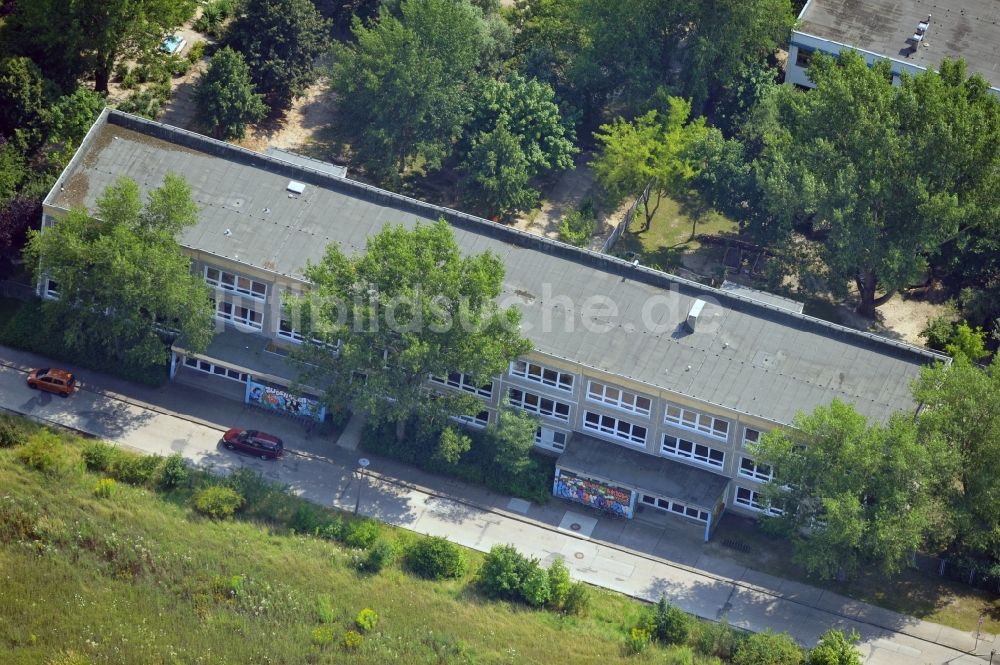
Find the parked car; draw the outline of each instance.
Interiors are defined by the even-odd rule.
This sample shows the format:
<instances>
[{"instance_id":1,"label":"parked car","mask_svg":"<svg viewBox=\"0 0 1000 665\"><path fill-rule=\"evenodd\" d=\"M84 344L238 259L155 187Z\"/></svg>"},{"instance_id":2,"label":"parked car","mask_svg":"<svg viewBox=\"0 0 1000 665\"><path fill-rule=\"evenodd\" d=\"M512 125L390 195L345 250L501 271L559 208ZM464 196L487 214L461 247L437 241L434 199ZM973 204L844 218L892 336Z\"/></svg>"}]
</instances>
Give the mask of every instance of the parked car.
<instances>
[{"instance_id":1,"label":"parked car","mask_svg":"<svg viewBox=\"0 0 1000 665\"><path fill-rule=\"evenodd\" d=\"M221 442L227 449L238 450L249 453L262 459L276 459L282 457L284 452L283 441L278 437L261 431L236 428L231 428L224 433Z\"/></svg>"},{"instance_id":2,"label":"parked car","mask_svg":"<svg viewBox=\"0 0 1000 665\"><path fill-rule=\"evenodd\" d=\"M54 368L39 368L29 372L27 378L28 388L41 390L59 395L65 399L77 389L77 381L73 374L65 370Z\"/></svg>"}]
</instances>

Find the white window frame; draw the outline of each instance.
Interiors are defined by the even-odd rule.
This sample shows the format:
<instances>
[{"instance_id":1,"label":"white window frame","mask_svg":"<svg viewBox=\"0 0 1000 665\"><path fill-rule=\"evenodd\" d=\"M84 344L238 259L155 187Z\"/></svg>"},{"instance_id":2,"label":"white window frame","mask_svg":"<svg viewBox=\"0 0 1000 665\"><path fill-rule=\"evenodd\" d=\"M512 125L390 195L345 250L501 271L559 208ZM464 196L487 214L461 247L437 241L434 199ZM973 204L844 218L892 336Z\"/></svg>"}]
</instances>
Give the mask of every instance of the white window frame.
<instances>
[{"instance_id":1,"label":"white window frame","mask_svg":"<svg viewBox=\"0 0 1000 665\"><path fill-rule=\"evenodd\" d=\"M56 281L46 276L44 287L44 297L48 299L57 300L60 298L59 286Z\"/></svg>"},{"instance_id":2,"label":"white window frame","mask_svg":"<svg viewBox=\"0 0 1000 665\"><path fill-rule=\"evenodd\" d=\"M765 507L761 500L759 491L737 486L734 500L736 504L753 511L775 516L783 515L784 511L775 507ZM741 493L745 493L749 496L745 498L741 498Z\"/></svg>"},{"instance_id":3,"label":"white window frame","mask_svg":"<svg viewBox=\"0 0 1000 665\"><path fill-rule=\"evenodd\" d=\"M742 441L742 445L744 448L749 444L754 444L758 443L763 433L759 430L749 427L745 427L743 431ZM748 434L752 432L756 435L755 439L748 438Z\"/></svg>"},{"instance_id":4,"label":"white window frame","mask_svg":"<svg viewBox=\"0 0 1000 665\"><path fill-rule=\"evenodd\" d=\"M728 420L673 404L668 402L663 422L693 431L700 432L712 437L723 441L728 440L731 424ZM676 415L671 414L671 411L676 411Z\"/></svg>"},{"instance_id":5,"label":"white window frame","mask_svg":"<svg viewBox=\"0 0 1000 665\"><path fill-rule=\"evenodd\" d=\"M691 506L682 502L677 501L654 495L640 494L639 500L642 504L667 513L696 521L702 523L708 523L709 512L695 506Z\"/></svg>"},{"instance_id":6,"label":"white window frame","mask_svg":"<svg viewBox=\"0 0 1000 665\"><path fill-rule=\"evenodd\" d=\"M552 369L539 364L515 359L510 365L509 370L510 375L530 381L555 388L562 391L572 393L575 379L575 375Z\"/></svg>"},{"instance_id":7,"label":"white window frame","mask_svg":"<svg viewBox=\"0 0 1000 665\"><path fill-rule=\"evenodd\" d=\"M536 428L534 441L536 446L557 452L562 452L565 448L566 443L569 435L564 431L542 426Z\"/></svg>"},{"instance_id":8,"label":"white window frame","mask_svg":"<svg viewBox=\"0 0 1000 665\"><path fill-rule=\"evenodd\" d=\"M718 469L723 469L725 462L725 451L703 444L684 439L668 433L664 433L661 442L661 455L687 460ZM682 444L687 444L691 450L684 450Z\"/></svg>"},{"instance_id":9,"label":"white window frame","mask_svg":"<svg viewBox=\"0 0 1000 665\"><path fill-rule=\"evenodd\" d=\"M483 397L490 398L492 395L494 385L492 380L482 386L477 386L470 376L464 373L456 372L450 372L447 377L440 377L435 375L431 375L429 380L434 383L447 386Z\"/></svg>"},{"instance_id":10,"label":"white window frame","mask_svg":"<svg viewBox=\"0 0 1000 665\"><path fill-rule=\"evenodd\" d=\"M626 411L648 417L651 412L652 402L650 398L618 387L594 380L589 380L587 390L587 400L611 406ZM644 409L638 405L640 400L645 400L647 405ZM617 392L617 397L612 396L613 392Z\"/></svg>"},{"instance_id":11,"label":"white window frame","mask_svg":"<svg viewBox=\"0 0 1000 665\"><path fill-rule=\"evenodd\" d=\"M489 423L489 413L485 408L475 415L461 415L452 417L454 420L472 428L481 429L486 427ZM480 417L485 414L485 418Z\"/></svg>"},{"instance_id":12,"label":"white window frame","mask_svg":"<svg viewBox=\"0 0 1000 665\"><path fill-rule=\"evenodd\" d=\"M276 335L297 344L302 344L305 338L299 331L295 329L290 320L283 317L279 318L279 324ZM287 330L283 330L282 325L287 324Z\"/></svg>"},{"instance_id":13,"label":"white window frame","mask_svg":"<svg viewBox=\"0 0 1000 665\"><path fill-rule=\"evenodd\" d=\"M267 292L267 284L263 282L215 267L205 266L203 274L206 283L218 289L241 294L262 301L266 300ZM258 285L264 289L262 293L254 289ZM247 282L249 286L241 286L240 280ZM210 277L209 271L215 272L216 277ZM227 281L224 277L229 277L232 281Z\"/></svg>"},{"instance_id":14,"label":"white window frame","mask_svg":"<svg viewBox=\"0 0 1000 665\"><path fill-rule=\"evenodd\" d=\"M566 422L570 422L571 405L545 396L532 393L518 387L510 387L507 392L510 405L523 410ZM514 394L519 393L519 397Z\"/></svg>"},{"instance_id":15,"label":"white window frame","mask_svg":"<svg viewBox=\"0 0 1000 665\"><path fill-rule=\"evenodd\" d=\"M188 356L184 358L183 364L187 367L207 374L228 379L242 383L246 383L249 374L219 365L197 358Z\"/></svg>"},{"instance_id":16,"label":"white window frame","mask_svg":"<svg viewBox=\"0 0 1000 665\"><path fill-rule=\"evenodd\" d=\"M769 465L759 464L750 457L745 456L741 456L738 471L739 476L761 483L769 482L774 479L773 469Z\"/></svg>"},{"instance_id":17,"label":"white window frame","mask_svg":"<svg viewBox=\"0 0 1000 665\"><path fill-rule=\"evenodd\" d=\"M230 321L238 325L257 330L263 330L263 312L241 305L224 300L215 301L215 317L222 320ZM254 321L254 317L250 315L255 314L259 316L259 321ZM245 310L245 314L239 314L237 310Z\"/></svg>"},{"instance_id":18,"label":"white window frame","mask_svg":"<svg viewBox=\"0 0 1000 665\"><path fill-rule=\"evenodd\" d=\"M646 426L637 424L612 416L585 410L583 420L583 427L587 429L628 444L634 447L645 448L649 430ZM591 415L597 418L597 424L588 420ZM641 437L635 433L635 429L640 429L644 432ZM613 425L606 423L607 420L613 421ZM627 426L627 430L621 426Z\"/></svg>"}]
</instances>

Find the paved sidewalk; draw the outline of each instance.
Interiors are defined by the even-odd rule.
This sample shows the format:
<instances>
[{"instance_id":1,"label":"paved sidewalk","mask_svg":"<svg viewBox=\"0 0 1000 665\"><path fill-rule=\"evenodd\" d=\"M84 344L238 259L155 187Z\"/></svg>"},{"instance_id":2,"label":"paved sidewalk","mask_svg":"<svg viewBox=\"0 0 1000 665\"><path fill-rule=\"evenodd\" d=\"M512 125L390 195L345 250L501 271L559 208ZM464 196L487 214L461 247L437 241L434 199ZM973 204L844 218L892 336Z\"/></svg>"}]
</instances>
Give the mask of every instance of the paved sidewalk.
<instances>
[{"instance_id":1,"label":"paved sidewalk","mask_svg":"<svg viewBox=\"0 0 1000 665\"><path fill-rule=\"evenodd\" d=\"M68 400L27 390L22 369L49 363L37 357L0 346L0 406L83 431L148 453L167 454L178 452L195 463L225 471L248 466L310 500L352 511L358 501L361 513L415 531L445 536L463 545L483 551L498 543L508 543L548 564L558 555L564 558L577 579L651 601L665 593L670 600L690 613L757 631L767 628L787 632L809 646L830 626L859 631L866 664L985 663L991 649L1000 649L996 637L984 635L975 649L975 635L908 617L802 584L759 573L703 552L698 542L699 530L680 523L657 527L642 523L594 518L585 508L553 500L541 507L372 456L368 475L360 482L353 472L361 452L312 433L294 421L250 408L213 393L226 392L225 380L207 376L203 390L190 383L150 388L80 370L85 388ZM291 454L278 463L260 461L226 451L218 446L220 431L231 426L254 426L282 435ZM358 426L344 430L353 443Z\"/></svg>"}]
</instances>

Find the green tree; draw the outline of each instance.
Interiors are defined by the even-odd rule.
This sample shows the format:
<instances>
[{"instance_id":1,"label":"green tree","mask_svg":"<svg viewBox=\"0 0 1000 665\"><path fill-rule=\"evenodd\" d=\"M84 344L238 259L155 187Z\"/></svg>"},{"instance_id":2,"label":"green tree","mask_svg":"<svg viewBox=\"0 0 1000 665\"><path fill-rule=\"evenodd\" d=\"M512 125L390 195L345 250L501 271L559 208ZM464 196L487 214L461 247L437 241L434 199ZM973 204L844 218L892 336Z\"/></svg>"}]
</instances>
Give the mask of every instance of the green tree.
<instances>
[{"instance_id":1,"label":"green tree","mask_svg":"<svg viewBox=\"0 0 1000 665\"><path fill-rule=\"evenodd\" d=\"M665 595L661 595L661 599L657 603L653 617L653 635L660 642L667 645L676 644L684 644L688 638L692 622L691 617L675 606L667 602Z\"/></svg>"},{"instance_id":2,"label":"green tree","mask_svg":"<svg viewBox=\"0 0 1000 665\"><path fill-rule=\"evenodd\" d=\"M0 205L14 197L26 175L24 160L21 152L12 142L0 142Z\"/></svg>"},{"instance_id":3,"label":"green tree","mask_svg":"<svg viewBox=\"0 0 1000 665\"><path fill-rule=\"evenodd\" d=\"M809 651L806 657L805 665L862 665L861 655L855 645L859 640L859 635L853 629L850 634L846 636L841 630L831 629L822 635L817 645Z\"/></svg>"},{"instance_id":4,"label":"green tree","mask_svg":"<svg viewBox=\"0 0 1000 665\"><path fill-rule=\"evenodd\" d=\"M953 363L923 369L919 380L914 387L914 397L921 406L917 427L925 440L942 439L947 448L952 481L944 486L955 549L986 554L1000 561L1000 483L1000 419L996 415L1000 410L1000 358L995 358L988 368L982 370L960 355Z\"/></svg>"},{"instance_id":5,"label":"green tree","mask_svg":"<svg viewBox=\"0 0 1000 665\"><path fill-rule=\"evenodd\" d=\"M46 150L50 163L49 172L55 177L70 159L106 105L106 97L82 87L60 97L48 108L46 134Z\"/></svg>"},{"instance_id":6,"label":"green tree","mask_svg":"<svg viewBox=\"0 0 1000 665\"><path fill-rule=\"evenodd\" d=\"M53 334L62 334L69 348L101 354L110 359L137 365L166 363L165 331L172 331L190 351L203 351L211 339L214 322L205 283L190 272L190 259L181 250L174 236L197 221L197 210L186 182L180 177L169 173L162 186L150 192L144 205L136 182L123 178L106 190L97 201L95 217L82 208L74 208L54 225L39 232L31 231L26 251L26 262L35 267L37 277L47 276L59 284L60 298L43 304L46 321Z\"/></svg>"},{"instance_id":7,"label":"green tree","mask_svg":"<svg viewBox=\"0 0 1000 665\"><path fill-rule=\"evenodd\" d=\"M805 94L781 85L766 95L755 116L754 124L764 148L755 168L769 218L750 228L759 238L788 240L794 223L805 224L822 239L822 258L832 288L845 295L847 284L853 280L859 294L858 312L869 317L894 292L922 279L928 266L927 257L938 252L943 245L960 241L997 222L991 212L1000 204L1000 169L984 165L1000 164L994 145L1000 140L1000 102L985 92L982 77L966 78L964 64L943 62L940 74L930 71L913 78L903 75L897 88L892 85L888 62L870 66L855 52L844 52L837 61L825 56L814 57L808 73L818 86Z\"/></svg>"},{"instance_id":8,"label":"green tree","mask_svg":"<svg viewBox=\"0 0 1000 665\"><path fill-rule=\"evenodd\" d=\"M794 421L795 434L779 429L766 433L752 450L755 459L773 469L776 480L766 485L763 492L770 503L784 513L768 520L792 541L797 559L814 575L823 579L856 573L862 563L875 563L888 573L899 571L907 555L941 533L943 511L942 488L947 484L948 454L940 439L920 437L912 418L902 413L892 416L886 424L871 424L851 406L835 400L831 405L818 407L811 415L800 414Z\"/></svg>"},{"instance_id":9,"label":"green tree","mask_svg":"<svg viewBox=\"0 0 1000 665\"><path fill-rule=\"evenodd\" d=\"M802 651L793 639L786 633L775 633L768 630L764 632L754 634L739 644L732 660L733 665L800 665L803 660Z\"/></svg>"},{"instance_id":10,"label":"green tree","mask_svg":"<svg viewBox=\"0 0 1000 665\"><path fill-rule=\"evenodd\" d=\"M460 432L454 427L446 426L441 432L438 447L433 456L436 461L445 466L453 466L458 463L462 455L468 452L472 446L471 439L466 435Z\"/></svg>"},{"instance_id":11,"label":"green tree","mask_svg":"<svg viewBox=\"0 0 1000 665\"><path fill-rule=\"evenodd\" d=\"M527 185L531 177L530 167L519 138L510 131L506 121L501 121L492 130L480 133L471 138L469 150L462 164L465 197L472 205L481 208L488 216L505 215L516 210L528 208L538 200L539 192Z\"/></svg>"},{"instance_id":12,"label":"green tree","mask_svg":"<svg viewBox=\"0 0 1000 665\"><path fill-rule=\"evenodd\" d=\"M43 116L46 103L43 72L27 57L8 57L0 60L0 136L14 137L16 129L23 133L28 133L33 129L37 129Z\"/></svg>"},{"instance_id":13,"label":"green tree","mask_svg":"<svg viewBox=\"0 0 1000 665\"><path fill-rule=\"evenodd\" d=\"M536 418L522 411L514 409L505 404L499 409L497 421L489 425L486 432L487 442L492 452L493 460L498 472L512 478L520 476L531 468L532 462L529 453L534 444L534 437L539 423Z\"/></svg>"},{"instance_id":14,"label":"green tree","mask_svg":"<svg viewBox=\"0 0 1000 665\"><path fill-rule=\"evenodd\" d=\"M697 165L691 157L691 148L703 139L708 131L703 117L689 123L691 104L681 98L667 97L667 114L661 118L657 111L650 111L630 123L619 117L611 125L602 125L594 137L599 144L598 154L591 163L596 179L612 203L618 204L627 196L640 194L647 183L652 182L651 196L644 201L644 230L648 229L663 194L678 196L686 193L687 185L697 172ZM655 193L655 204L650 208L649 200Z\"/></svg>"},{"instance_id":15,"label":"green tree","mask_svg":"<svg viewBox=\"0 0 1000 665\"><path fill-rule=\"evenodd\" d=\"M260 94L256 93L250 80L250 71L242 56L237 52L227 47L216 52L206 73L199 77L194 90L195 100L202 120L214 135L223 139L244 138L246 124L257 122L266 115L266 107Z\"/></svg>"},{"instance_id":16,"label":"green tree","mask_svg":"<svg viewBox=\"0 0 1000 665\"><path fill-rule=\"evenodd\" d=\"M338 124L358 163L379 180L397 180L410 162L418 158L425 168L435 168L448 156L471 112L471 84L476 78L476 70L489 39L482 11L464 0L402 0L399 18L383 7L377 22L366 26L356 19L352 27L356 43L339 43L335 46L331 85L341 99L351 101L338 106Z\"/></svg>"},{"instance_id":17,"label":"green tree","mask_svg":"<svg viewBox=\"0 0 1000 665\"><path fill-rule=\"evenodd\" d=\"M961 321L956 325L953 333L944 348L945 352L954 358L961 356L966 358L973 362L977 362L987 357L989 353L985 347L985 333L981 327L971 328L966 321Z\"/></svg>"},{"instance_id":18,"label":"green tree","mask_svg":"<svg viewBox=\"0 0 1000 665\"><path fill-rule=\"evenodd\" d=\"M13 5L13 11L0 26L0 52L29 58L53 81L65 92L74 89L88 68L88 62L81 55L85 49L79 15L72 3L65 0L33 0L29 2L18 2Z\"/></svg>"},{"instance_id":19,"label":"green tree","mask_svg":"<svg viewBox=\"0 0 1000 665\"><path fill-rule=\"evenodd\" d=\"M504 271L500 258L491 253L461 257L450 226L443 219L433 224L419 224L411 230L391 224L369 240L366 254L350 257L331 244L322 260L305 271L312 285L309 296L292 309L313 329L330 340L341 340L339 351L322 344L305 343L295 355L302 362L301 381L322 390L331 404L350 404L376 422L394 422L398 439L403 440L409 419L416 414L421 420L441 420L446 416L477 413L483 406L476 397L460 391L447 391L429 400L426 385L428 375L444 376L459 371L483 382L503 372L512 359L529 351L531 345L518 334L519 311L500 308L494 301L500 294Z\"/></svg>"},{"instance_id":20,"label":"green tree","mask_svg":"<svg viewBox=\"0 0 1000 665\"><path fill-rule=\"evenodd\" d=\"M227 35L227 44L242 54L250 70L251 79L257 91L263 94L268 105L274 110L286 108L294 98L299 97L316 78L315 61L328 47L329 23L319 14L311 0L245 0L240 13L230 26Z\"/></svg>"}]
</instances>

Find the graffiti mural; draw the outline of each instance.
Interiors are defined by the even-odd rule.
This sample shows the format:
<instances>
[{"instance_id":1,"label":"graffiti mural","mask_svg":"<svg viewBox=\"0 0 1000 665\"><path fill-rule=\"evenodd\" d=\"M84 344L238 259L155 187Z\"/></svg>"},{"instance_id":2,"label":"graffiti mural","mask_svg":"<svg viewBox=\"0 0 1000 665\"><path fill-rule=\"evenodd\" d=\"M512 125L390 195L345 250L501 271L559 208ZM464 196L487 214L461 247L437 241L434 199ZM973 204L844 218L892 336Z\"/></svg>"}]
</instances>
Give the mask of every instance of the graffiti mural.
<instances>
[{"instance_id":1,"label":"graffiti mural","mask_svg":"<svg viewBox=\"0 0 1000 665\"><path fill-rule=\"evenodd\" d=\"M295 416L315 419L321 421L324 415L324 410L316 400L301 396L297 396L281 389L252 381L248 381L247 402L257 406Z\"/></svg>"},{"instance_id":2,"label":"graffiti mural","mask_svg":"<svg viewBox=\"0 0 1000 665\"><path fill-rule=\"evenodd\" d=\"M603 511L612 511L623 517L632 518L632 491L604 484L596 481L581 477L561 469L557 469L553 487L554 496L578 502Z\"/></svg>"}]
</instances>

